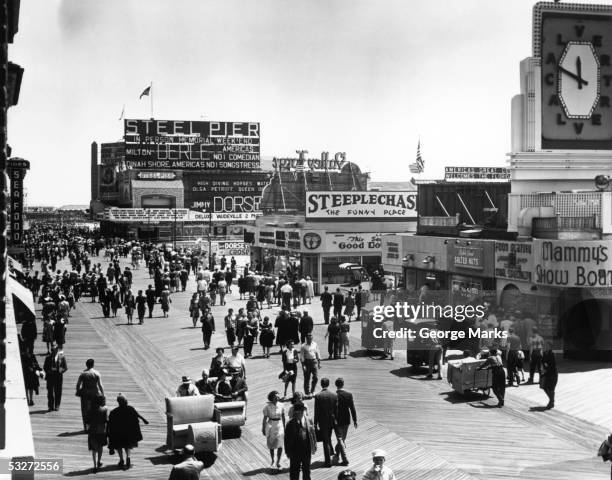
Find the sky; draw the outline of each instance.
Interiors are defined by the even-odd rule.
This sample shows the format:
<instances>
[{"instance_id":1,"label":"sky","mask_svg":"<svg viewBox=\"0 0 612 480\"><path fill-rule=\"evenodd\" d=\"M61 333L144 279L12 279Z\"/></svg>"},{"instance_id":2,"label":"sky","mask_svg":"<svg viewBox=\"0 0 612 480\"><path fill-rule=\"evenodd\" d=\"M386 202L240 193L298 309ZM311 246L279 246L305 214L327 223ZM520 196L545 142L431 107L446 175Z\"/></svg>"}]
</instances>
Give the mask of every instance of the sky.
<instances>
[{"instance_id":1,"label":"sky","mask_svg":"<svg viewBox=\"0 0 612 480\"><path fill-rule=\"evenodd\" d=\"M27 206L90 203L90 142L112 142L123 138L123 122L118 120L125 104L125 118L150 118L151 99L138 95L153 82L153 115L156 119L260 122L262 156L296 156L295 150L309 150L309 157L319 157L321 151L344 152L376 181L409 180L419 138L425 166L424 178L443 178L444 166L504 166L510 147L510 99L519 92L519 61L531 55L532 1L524 0L97 0L27 0L21 2L19 31L9 49L9 59L25 68L18 106L9 109L9 140L14 156L28 159L32 164L26 178Z\"/></svg>"}]
</instances>

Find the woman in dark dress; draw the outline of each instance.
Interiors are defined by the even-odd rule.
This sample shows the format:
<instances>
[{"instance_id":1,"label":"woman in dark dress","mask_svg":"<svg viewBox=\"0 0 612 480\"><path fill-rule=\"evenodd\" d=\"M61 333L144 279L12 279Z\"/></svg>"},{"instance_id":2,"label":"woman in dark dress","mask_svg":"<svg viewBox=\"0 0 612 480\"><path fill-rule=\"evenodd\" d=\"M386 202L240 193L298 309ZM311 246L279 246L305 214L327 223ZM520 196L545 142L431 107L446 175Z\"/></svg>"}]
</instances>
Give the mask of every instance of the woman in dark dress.
<instances>
[{"instance_id":1,"label":"woman in dark dress","mask_svg":"<svg viewBox=\"0 0 612 480\"><path fill-rule=\"evenodd\" d=\"M275 336L274 335L274 330L273 326L270 322L268 317L266 316L260 324L260 343L263 349L263 354L264 358L269 358L270 354L270 348L272 347Z\"/></svg>"},{"instance_id":2,"label":"woman in dark dress","mask_svg":"<svg viewBox=\"0 0 612 480\"><path fill-rule=\"evenodd\" d=\"M144 295L142 290L139 290L136 299L135 299L139 324L144 324L144 318L146 310L147 303L147 299Z\"/></svg>"},{"instance_id":3,"label":"woman in dark dress","mask_svg":"<svg viewBox=\"0 0 612 480\"><path fill-rule=\"evenodd\" d=\"M108 409L105 405L105 396L99 396L94 398L87 420L88 427L88 449L92 452L93 468L95 474L102 465L101 459L103 451L103 447L108 444L107 439Z\"/></svg>"},{"instance_id":4,"label":"woman in dark dress","mask_svg":"<svg viewBox=\"0 0 612 480\"><path fill-rule=\"evenodd\" d=\"M40 367L35 355L31 352L24 351L21 355L21 359L24 379L27 400L29 406L34 406L33 395L34 393L39 394L39 387L40 383L39 379L42 374L42 370Z\"/></svg>"},{"instance_id":5,"label":"woman in dark dress","mask_svg":"<svg viewBox=\"0 0 612 480\"><path fill-rule=\"evenodd\" d=\"M117 317L117 312L121 305L120 293L116 284L111 292L110 305L113 316L113 317Z\"/></svg>"},{"instance_id":6,"label":"woman in dark dress","mask_svg":"<svg viewBox=\"0 0 612 480\"><path fill-rule=\"evenodd\" d=\"M558 379L558 371L556 366L556 362L554 354L552 350L552 345L548 343L542 357L543 374L540 377L540 386L545 392L549 399L549 403L547 404L546 409L550 409L554 408L555 394L555 390Z\"/></svg>"},{"instance_id":7,"label":"woman in dark dress","mask_svg":"<svg viewBox=\"0 0 612 480\"><path fill-rule=\"evenodd\" d=\"M120 394L117 398L119 406L110 412L108 423L108 429L109 449L117 451L120 459L118 465L128 470L131 466L131 461L130 457L131 449L137 448L138 442L143 439L140 428L139 419L148 425L148 421L143 418L133 407L129 406L126 397ZM125 450L125 463L123 453Z\"/></svg>"},{"instance_id":8,"label":"woman in dark dress","mask_svg":"<svg viewBox=\"0 0 612 480\"><path fill-rule=\"evenodd\" d=\"M127 293L124 300L124 306L127 318L128 324L133 324L133 314L136 307L136 300L131 290L128 289Z\"/></svg>"},{"instance_id":9,"label":"woman in dark dress","mask_svg":"<svg viewBox=\"0 0 612 480\"><path fill-rule=\"evenodd\" d=\"M478 367L477 370L487 369L491 369L492 373L492 388L498 400L498 407L503 407L504 403L506 381L505 380L505 374L501 358L497 353L496 348L490 348L490 355L483 364Z\"/></svg>"}]
</instances>

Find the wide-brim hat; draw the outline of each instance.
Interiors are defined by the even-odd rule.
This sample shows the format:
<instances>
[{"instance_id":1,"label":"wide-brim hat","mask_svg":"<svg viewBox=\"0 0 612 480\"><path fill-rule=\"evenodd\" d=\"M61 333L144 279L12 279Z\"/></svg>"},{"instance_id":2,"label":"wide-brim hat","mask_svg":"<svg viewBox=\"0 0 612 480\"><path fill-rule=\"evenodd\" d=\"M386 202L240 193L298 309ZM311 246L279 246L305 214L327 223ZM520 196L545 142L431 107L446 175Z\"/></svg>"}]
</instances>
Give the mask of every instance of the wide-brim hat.
<instances>
[{"instance_id":1,"label":"wide-brim hat","mask_svg":"<svg viewBox=\"0 0 612 480\"><path fill-rule=\"evenodd\" d=\"M189 383L191 382L191 378L188 376L182 376L182 383Z\"/></svg>"}]
</instances>

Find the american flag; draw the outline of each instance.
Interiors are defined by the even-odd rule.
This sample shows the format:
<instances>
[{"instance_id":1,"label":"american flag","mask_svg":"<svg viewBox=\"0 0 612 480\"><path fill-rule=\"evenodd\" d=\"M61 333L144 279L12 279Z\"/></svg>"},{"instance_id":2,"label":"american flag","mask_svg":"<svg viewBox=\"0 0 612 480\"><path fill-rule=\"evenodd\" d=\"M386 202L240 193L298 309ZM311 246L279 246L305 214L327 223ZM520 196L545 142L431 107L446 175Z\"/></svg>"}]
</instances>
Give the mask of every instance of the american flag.
<instances>
[{"instance_id":1,"label":"american flag","mask_svg":"<svg viewBox=\"0 0 612 480\"><path fill-rule=\"evenodd\" d=\"M419 140L417 148L416 160L415 163L409 165L410 172L415 174L422 173L424 170L424 162L421 156L420 149L420 140Z\"/></svg>"}]
</instances>

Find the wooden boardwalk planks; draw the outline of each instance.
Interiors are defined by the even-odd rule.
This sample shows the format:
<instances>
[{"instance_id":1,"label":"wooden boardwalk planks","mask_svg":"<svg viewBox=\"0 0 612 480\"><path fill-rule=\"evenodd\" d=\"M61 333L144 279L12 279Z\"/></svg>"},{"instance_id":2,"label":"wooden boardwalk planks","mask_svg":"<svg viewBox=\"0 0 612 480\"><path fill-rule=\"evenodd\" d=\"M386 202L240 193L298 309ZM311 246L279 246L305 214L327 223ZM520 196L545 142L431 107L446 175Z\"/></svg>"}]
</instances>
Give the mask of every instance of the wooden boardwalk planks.
<instances>
[{"instance_id":1,"label":"wooden boardwalk planks","mask_svg":"<svg viewBox=\"0 0 612 480\"><path fill-rule=\"evenodd\" d=\"M541 396L523 397L522 393L536 386L509 390L507 405L504 409L487 408L494 400L467 399L453 395L445 381L423 381L423 374L409 371L400 356L395 361L379 360L358 351L347 360L324 361L319 377L345 377L347 389L354 393L360 422L358 430L350 429L347 445L352 468L360 473L369 465L371 449L383 447L388 451L388 465L395 470L399 479L461 479L490 477L542 479L609 478L609 468L596 458L592 446L599 443L605 429L590 423L580 416L558 412L529 412L529 406L542 403ZM136 468L127 472L106 470L97 474L98 478L167 478L170 469L169 458L159 451L165 441L164 396L173 394L183 374L198 379L203 367L208 367L216 346L226 346L222 320L227 307L239 308L245 304L232 298L226 307L214 307L217 329L211 350L203 351L200 329L192 329L188 313L189 292L173 294L170 318L163 319L157 306L154 319L145 319L145 325L127 326L124 314L112 320L101 318L101 307L84 298L70 322L66 351L70 369L64 381L65 396L61 412L32 414L38 457L64 457L66 473L70 476L85 474L91 463L84 435L58 437L61 433L78 431L81 425L78 398L74 396L74 385L87 357L95 358L112 406L117 392L123 392L152 425L142 427L145 440L135 454ZM247 361L249 393L248 420L240 438L225 440L217 458L205 472L213 478L237 479L241 478L268 479L277 475L267 469L269 456L261 430L261 412L270 389L283 390L277 376L281 368L280 356L275 352L270 359L262 359L260 347L256 344L253 349L256 357ZM313 480L335 478L340 466L330 470L322 468L313 469ZM317 324L314 334L325 359L324 327ZM352 350L359 350L359 323L351 323ZM135 271L135 288L142 288L150 282L143 271ZM304 306L315 318L315 322L321 323L320 304ZM42 410L46 404L44 388L33 411ZM320 448L313 460L318 467L324 457ZM263 314L274 318L275 310L264 309ZM195 288L191 276L188 290ZM297 388L302 390L300 373ZM308 400L309 409L313 409L313 400ZM594 396L599 386L592 385ZM552 460L563 458L561 464Z\"/></svg>"}]
</instances>

